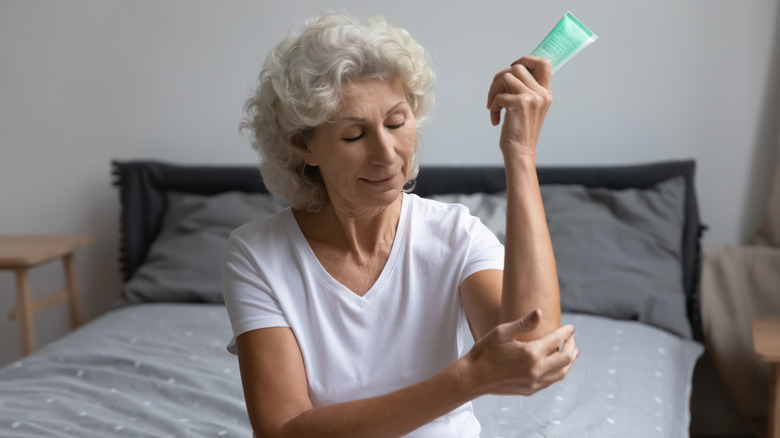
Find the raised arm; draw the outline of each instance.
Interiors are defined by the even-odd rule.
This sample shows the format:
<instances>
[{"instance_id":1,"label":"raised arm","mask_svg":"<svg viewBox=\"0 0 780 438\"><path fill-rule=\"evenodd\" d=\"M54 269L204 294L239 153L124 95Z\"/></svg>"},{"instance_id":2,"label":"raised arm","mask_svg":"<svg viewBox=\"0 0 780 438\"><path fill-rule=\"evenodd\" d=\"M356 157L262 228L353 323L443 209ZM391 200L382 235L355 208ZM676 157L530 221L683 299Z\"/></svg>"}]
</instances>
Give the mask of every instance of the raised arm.
<instances>
[{"instance_id":1,"label":"raised arm","mask_svg":"<svg viewBox=\"0 0 780 438\"><path fill-rule=\"evenodd\" d=\"M560 301L555 260L545 217L536 171L535 152L541 128L552 99L550 88L551 67L548 61L538 57L526 56L517 61L509 68L496 75L488 93L488 107L493 125L499 125L501 117L501 109L505 111L500 140L500 146L505 163L508 201L503 284L499 322L510 321L521 317L536 309L542 309L542 321L535 331L521 335L520 340L535 339L560 327Z\"/></svg>"},{"instance_id":2,"label":"raised arm","mask_svg":"<svg viewBox=\"0 0 780 438\"><path fill-rule=\"evenodd\" d=\"M475 338L480 338L497 324L518 319L538 308L542 313L542 321L536 329L518 338L525 341L536 339L561 326L561 311L557 273L538 180L536 174L536 146L545 116L552 100L550 89L551 64L542 58L527 56L517 61L509 68L498 73L491 84L487 104L493 126L501 123L501 112L504 111L504 122L501 128L500 145L506 171L507 205L504 271L481 271L467 278L461 286L460 296Z\"/></svg>"},{"instance_id":3,"label":"raised arm","mask_svg":"<svg viewBox=\"0 0 780 438\"><path fill-rule=\"evenodd\" d=\"M573 363L576 353L569 325L535 342L523 343L514 339L520 334L533 330L538 323L538 317L530 317L498 326L476 344L470 352L439 373L428 379L385 395L314 408L308 396L306 376L302 356L292 330L283 326L249 331L237 337L240 370L249 417L254 433L260 438L303 437L398 437L414 430L474 398L486 394L531 394L563 378ZM566 348L557 353L557 346L566 339Z\"/></svg>"},{"instance_id":4,"label":"raised arm","mask_svg":"<svg viewBox=\"0 0 780 438\"><path fill-rule=\"evenodd\" d=\"M497 324L518 319L539 308L542 313L542 321L534 331L520 335L519 339L526 341L538 338L560 327L560 301L555 260L546 221L536 172L535 151L542 124L552 99L550 88L551 68L549 62L541 58L529 56L516 61L511 67L500 72L495 76L488 93L488 107L493 125L501 123L501 111L505 112L500 141L506 171L507 209L504 271L481 271L467 278L461 286L460 294L474 337L479 339Z\"/></svg>"}]
</instances>

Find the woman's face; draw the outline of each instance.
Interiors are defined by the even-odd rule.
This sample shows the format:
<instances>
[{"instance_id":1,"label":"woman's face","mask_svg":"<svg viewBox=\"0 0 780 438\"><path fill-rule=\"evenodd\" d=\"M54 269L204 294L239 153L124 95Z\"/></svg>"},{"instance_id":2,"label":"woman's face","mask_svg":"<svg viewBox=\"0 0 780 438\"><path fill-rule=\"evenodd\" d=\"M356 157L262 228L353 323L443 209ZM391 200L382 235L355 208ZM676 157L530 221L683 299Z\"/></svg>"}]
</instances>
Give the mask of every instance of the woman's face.
<instances>
[{"instance_id":1,"label":"woman's face","mask_svg":"<svg viewBox=\"0 0 780 438\"><path fill-rule=\"evenodd\" d=\"M347 83L343 87L343 96L339 109L331 120L316 127L312 138L307 141L304 157L306 163L311 166L318 166L330 198L331 202L355 209L387 206L398 199L411 171L413 157L417 144L417 135L415 119L406 99L402 83L398 80L364 79Z\"/></svg>"}]
</instances>

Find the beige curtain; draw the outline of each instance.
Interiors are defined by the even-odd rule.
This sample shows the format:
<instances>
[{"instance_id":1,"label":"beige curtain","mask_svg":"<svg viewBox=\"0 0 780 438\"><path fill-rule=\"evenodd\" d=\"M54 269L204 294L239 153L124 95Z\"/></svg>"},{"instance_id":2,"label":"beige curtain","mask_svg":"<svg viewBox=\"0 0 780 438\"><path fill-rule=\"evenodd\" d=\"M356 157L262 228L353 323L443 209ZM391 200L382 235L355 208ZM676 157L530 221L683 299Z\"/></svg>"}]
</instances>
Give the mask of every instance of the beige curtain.
<instances>
[{"instance_id":1,"label":"beige curtain","mask_svg":"<svg viewBox=\"0 0 780 438\"><path fill-rule=\"evenodd\" d=\"M763 417L768 413L769 367L760 361L753 349L752 322L755 318L780 315L780 154L779 150L769 205L762 223L753 239L756 245L734 248L725 248L704 253L701 290L702 314L705 343L726 386L731 394L740 413L747 417Z\"/></svg>"}]
</instances>

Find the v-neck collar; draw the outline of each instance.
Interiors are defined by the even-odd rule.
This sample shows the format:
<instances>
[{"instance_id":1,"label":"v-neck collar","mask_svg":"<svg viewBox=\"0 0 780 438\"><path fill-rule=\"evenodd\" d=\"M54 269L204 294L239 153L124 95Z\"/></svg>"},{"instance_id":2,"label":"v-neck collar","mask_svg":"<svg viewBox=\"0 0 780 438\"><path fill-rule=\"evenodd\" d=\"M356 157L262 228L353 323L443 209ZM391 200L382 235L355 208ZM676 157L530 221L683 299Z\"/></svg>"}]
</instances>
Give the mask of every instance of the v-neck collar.
<instances>
[{"instance_id":1,"label":"v-neck collar","mask_svg":"<svg viewBox=\"0 0 780 438\"><path fill-rule=\"evenodd\" d=\"M402 203L396 231L389 256L378 278L365 294L361 296L357 294L337 280L323 267L304 235L294 216L291 208L287 208L291 230L290 235L304 257L327 288L341 297L362 305L367 304L373 296L379 294L394 270L398 257L402 250L403 243L406 238L406 232L408 220L408 205L410 201L408 194L402 193Z\"/></svg>"}]
</instances>

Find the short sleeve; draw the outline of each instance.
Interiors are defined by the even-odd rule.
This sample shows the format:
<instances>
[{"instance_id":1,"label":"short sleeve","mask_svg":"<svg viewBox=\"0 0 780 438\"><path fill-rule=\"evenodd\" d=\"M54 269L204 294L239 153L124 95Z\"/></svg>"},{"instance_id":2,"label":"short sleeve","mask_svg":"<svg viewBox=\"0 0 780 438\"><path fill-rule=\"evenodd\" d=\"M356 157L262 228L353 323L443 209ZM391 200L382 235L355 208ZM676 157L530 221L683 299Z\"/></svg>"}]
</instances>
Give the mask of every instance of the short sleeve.
<instances>
[{"instance_id":1,"label":"short sleeve","mask_svg":"<svg viewBox=\"0 0 780 438\"><path fill-rule=\"evenodd\" d=\"M464 214L469 215L466 221L469 239L469 245L468 252L462 273L460 279L460 284L471 275L479 271L493 269L500 270L504 270L504 247L493 233L483 224L479 218L470 215L467 209Z\"/></svg>"},{"instance_id":2,"label":"short sleeve","mask_svg":"<svg viewBox=\"0 0 780 438\"><path fill-rule=\"evenodd\" d=\"M259 266L253 253L241 239L237 237L234 232L230 237L223 256L222 271L222 287L227 311L234 335L227 346L227 351L237 355L236 339L240 334L256 329L272 327L290 327L280 306Z\"/></svg>"}]
</instances>

